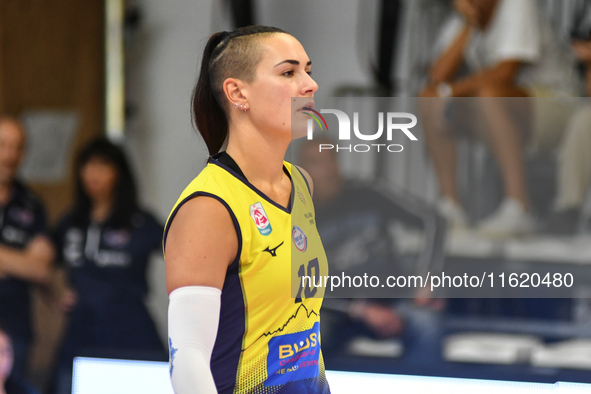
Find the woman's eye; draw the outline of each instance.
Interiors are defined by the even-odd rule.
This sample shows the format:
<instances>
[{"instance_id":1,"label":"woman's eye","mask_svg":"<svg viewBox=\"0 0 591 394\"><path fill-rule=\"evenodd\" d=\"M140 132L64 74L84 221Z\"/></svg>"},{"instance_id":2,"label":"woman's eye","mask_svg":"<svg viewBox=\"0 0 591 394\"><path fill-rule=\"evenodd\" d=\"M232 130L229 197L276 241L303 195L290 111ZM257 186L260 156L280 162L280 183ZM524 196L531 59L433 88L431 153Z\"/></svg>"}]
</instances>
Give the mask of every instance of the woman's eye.
<instances>
[{"instance_id":1,"label":"woman's eye","mask_svg":"<svg viewBox=\"0 0 591 394\"><path fill-rule=\"evenodd\" d=\"M284 72L283 75L286 76L292 76L294 75L294 71L292 70L291 70Z\"/></svg>"},{"instance_id":2,"label":"woman's eye","mask_svg":"<svg viewBox=\"0 0 591 394\"><path fill-rule=\"evenodd\" d=\"M310 76L312 75L312 71L310 70L305 72Z\"/></svg>"}]
</instances>

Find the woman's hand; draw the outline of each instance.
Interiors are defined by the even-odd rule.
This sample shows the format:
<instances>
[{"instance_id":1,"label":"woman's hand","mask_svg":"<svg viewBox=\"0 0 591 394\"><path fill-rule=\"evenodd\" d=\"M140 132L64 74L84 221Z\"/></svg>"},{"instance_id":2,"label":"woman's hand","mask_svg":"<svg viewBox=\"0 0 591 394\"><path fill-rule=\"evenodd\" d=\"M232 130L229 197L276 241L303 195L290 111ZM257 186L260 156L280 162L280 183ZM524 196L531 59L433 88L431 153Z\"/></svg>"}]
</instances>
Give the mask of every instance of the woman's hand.
<instances>
[{"instance_id":1,"label":"woman's hand","mask_svg":"<svg viewBox=\"0 0 591 394\"><path fill-rule=\"evenodd\" d=\"M578 40L573 40L572 47L578 59L584 63L586 67L586 80L587 94L591 97L591 39L586 41Z\"/></svg>"},{"instance_id":2,"label":"woman's hand","mask_svg":"<svg viewBox=\"0 0 591 394\"><path fill-rule=\"evenodd\" d=\"M454 0L454 7L458 13L464 17L469 26L478 26L480 21L479 9L475 6L471 0Z\"/></svg>"},{"instance_id":3,"label":"woman's hand","mask_svg":"<svg viewBox=\"0 0 591 394\"><path fill-rule=\"evenodd\" d=\"M358 309L357 318L363 322L366 326L376 333L377 336L381 338L389 338L401 335L404 328L404 323L395 311L390 307L377 304L365 303Z\"/></svg>"},{"instance_id":4,"label":"woman's hand","mask_svg":"<svg viewBox=\"0 0 591 394\"><path fill-rule=\"evenodd\" d=\"M442 311L446 306L448 302L444 299L436 298L432 298L432 294L429 288L421 288L416 294L414 300L415 305L420 307L427 308L433 311Z\"/></svg>"},{"instance_id":5,"label":"woman's hand","mask_svg":"<svg viewBox=\"0 0 591 394\"><path fill-rule=\"evenodd\" d=\"M53 246L49 239L44 236L37 236L26 247L25 251L30 259L43 260L48 260L53 261L55 257L55 254Z\"/></svg>"},{"instance_id":6,"label":"woman's hand","mask_svg":"<svg viewBox=\"0 0 591 394\"><path fill-rule=\"evenodd\" d=\"M591 66L591 40L586 41L578 40L573 40L572 46L577 58L587 65L588 67Z\"/></svg>"},{"instance_id":7,"label":"woman's hand","mask_svg":"<svg viewBox=\"0 0 591 394\"><path fill-rule=\"evenodd\" d=\"M57 300L56 304L59 309L66 313L71 312L74 308L78 301L78 294L74 290L70 288L66 288Z\"/></svg>"}]
</instances>

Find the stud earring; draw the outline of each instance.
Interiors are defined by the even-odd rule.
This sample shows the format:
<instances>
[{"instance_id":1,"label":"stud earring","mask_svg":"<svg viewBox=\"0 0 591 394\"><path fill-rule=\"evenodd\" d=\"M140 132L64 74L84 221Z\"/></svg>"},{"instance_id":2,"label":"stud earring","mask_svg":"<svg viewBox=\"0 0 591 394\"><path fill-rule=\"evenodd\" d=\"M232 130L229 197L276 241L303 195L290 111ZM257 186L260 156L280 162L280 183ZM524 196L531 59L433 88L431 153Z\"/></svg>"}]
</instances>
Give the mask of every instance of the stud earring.
<instances>
[{"instance_id":1,"label":"stud earring","mask_svg":"<svg viewBox=\"0 0 591 394\"><path fill-rule=\"evenodd\" d=\"M237 109L238 108L238 104L236 103L234 103L234 107Z\"/></svg>"}]
</instances>

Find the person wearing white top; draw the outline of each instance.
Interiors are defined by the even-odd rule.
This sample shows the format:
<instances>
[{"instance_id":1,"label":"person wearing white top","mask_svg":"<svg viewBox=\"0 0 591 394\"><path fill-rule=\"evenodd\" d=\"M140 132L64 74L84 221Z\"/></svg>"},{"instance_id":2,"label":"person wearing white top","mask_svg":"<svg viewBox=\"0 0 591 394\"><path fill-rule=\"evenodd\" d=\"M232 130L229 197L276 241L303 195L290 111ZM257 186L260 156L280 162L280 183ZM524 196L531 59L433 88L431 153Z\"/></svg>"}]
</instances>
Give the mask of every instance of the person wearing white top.
<instances>
[{"instance_id":1,"label":"person wearing white top","mask_svg":"<svg viewBox=\"0 0 591 394\"><path fill-rule=\"evenodd\" d=\"M471 120L476 129L484 122L483 133L500 167L505 190L505 199L497 211L479 225L480 233L500 237L532 232L534 227L525 181L524 150L528 130L532 130L535 144L555 145L558 138L554 132L570 114L568 107L558 100L551 101L546 99L527 100L504 99L468 101L460 100L449 101L449 97L562 97L579 95L579 85L574 69L575 59L568 47L559 41L546 17L541 13L535 0L455 0L454 4L457 14L444 27L436 47L441 52L431 69L428 83L420 97L445 97L439 100L421 99L424 132L429 152L433 160L441 192L440 211L456 228L466 226L467 220L459 199L456 176L457 154L456 140L448 114L467 113L476 108L479 117ZM462 65L467 69L467 75L461 76ZM458 112L458 105L468 105Z\"/></svg>"},{"instance_id":2,"label":"person wearing white top","mask_svg":"<svg viewBox=\"0 0 591 394\"><path fill-rule=\"evenodd\" d=\"M591 183L591 104L587 99L582 105L578 106L564 128L564 135L559 155L558 167L557 192L554 211L549 217L546 229L548 233L559 235L571 235L576 233L588 190ZM591 24L587 28L588 39L577 38L573 39L573 49L583 66L585 77L586 95L591 97Z\"/></svg>"}]
</instances>

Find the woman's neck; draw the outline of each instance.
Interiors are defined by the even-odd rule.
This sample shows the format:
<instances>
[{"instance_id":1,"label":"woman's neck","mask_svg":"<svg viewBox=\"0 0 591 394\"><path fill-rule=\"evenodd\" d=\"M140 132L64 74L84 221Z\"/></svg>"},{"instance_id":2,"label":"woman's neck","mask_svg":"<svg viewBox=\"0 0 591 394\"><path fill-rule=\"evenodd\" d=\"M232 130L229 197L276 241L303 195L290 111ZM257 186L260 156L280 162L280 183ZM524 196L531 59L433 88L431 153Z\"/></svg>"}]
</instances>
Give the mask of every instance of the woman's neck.
<instances>
[{"instance_id":1,"label":"woman's neck","mask_svg":"<svg viewBox=\"0 0 591 394\"><path fill-rule=\"evenodd\" d=\"M101 223L107 220L111 212L113 203L111 198L98 200L93 201L92 205L91 216L92 220Z\"/></svg>"},{"instance_id":2,"label":"woman's neck","mask_svg":"<svg viewBox=\"0 0 591 394\"><path fill-rule=\"evenodd\" d=\"M239 130L231 129L226 151L238 165L249 182L274 201L285 207L289 204L291 192L291 182L283 170L283 160L291 139L289 135L282 138L272 138L263 135L254 128L243 127Z\"/></svg>"},{"instance_id":3,"label":"woman's neck","mask_svg":"<svg viewBox=\"0 0 591 394\"><path fill-rule=\"evenodd\" d=\"M290 141L289 135L284 141L268 138L264 138L259 131L244 129L239 132L231 132L226 151L236 162L250 183L256 186L259 184L275 184L281 181L285 175L283 171L283 160Z\"/></svg>"},{"instance_id":4,"label":"woman's neck","mask_svg":"<svg viewBox=\"0 0 591 394\"><path fill-rule=\"evenodd\" d=\"M0 205L3 206L9 203L13 188L13 182L6 182L4 183L0 183Z\"/></svg>"}]
</instances>

